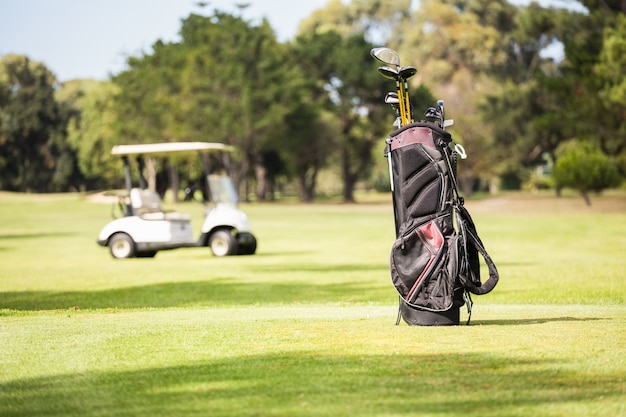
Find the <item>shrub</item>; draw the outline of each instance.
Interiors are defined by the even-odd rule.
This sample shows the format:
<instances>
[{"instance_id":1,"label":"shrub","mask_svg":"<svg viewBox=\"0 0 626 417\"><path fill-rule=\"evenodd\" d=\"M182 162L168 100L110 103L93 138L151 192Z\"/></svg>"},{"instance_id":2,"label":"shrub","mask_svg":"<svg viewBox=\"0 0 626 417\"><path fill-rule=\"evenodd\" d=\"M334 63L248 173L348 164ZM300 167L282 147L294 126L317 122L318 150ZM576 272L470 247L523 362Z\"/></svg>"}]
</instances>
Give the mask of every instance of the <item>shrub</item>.
<instances>
[{"instance_id":1,"label":"shrub","mask_svg":"<svg viewBox=\"0 0 626 417\"><path fill-rule=\"evenodd\" d=\"M593 145L589 143L576 140L572 140L562 145L557 151L558 158L553 169L553 176L555 184L558 188L572 188L580 192L586 203L590 206L589 192L600 192L608 188L618 186L620 182L619 174L615 165L609 158Z\"/></svg>"}]
</instances>

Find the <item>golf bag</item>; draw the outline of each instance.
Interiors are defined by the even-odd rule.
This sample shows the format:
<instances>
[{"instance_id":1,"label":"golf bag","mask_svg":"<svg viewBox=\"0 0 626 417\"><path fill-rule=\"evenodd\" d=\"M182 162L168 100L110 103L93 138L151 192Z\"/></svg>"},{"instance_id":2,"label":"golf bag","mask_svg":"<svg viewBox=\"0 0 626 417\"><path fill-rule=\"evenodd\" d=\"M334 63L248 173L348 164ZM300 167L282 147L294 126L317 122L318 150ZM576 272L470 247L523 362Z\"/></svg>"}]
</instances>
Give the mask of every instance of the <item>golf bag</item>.
<instances>
[{"instance_id":1,"label":"golf bag","mask_svg":"<svg viewBox=\"0 0 626 417\"><path fill-rule=\"evenodd\" d=\"M396 239L391 249L390 264L391 279L399 295L400 301L397 325L401 316L408 325L458 325L460 320L460 307L466 304L470 318L472 302L470 294L485 294L492 290L499 280L496 267L482 244L470 215L463 205L463 199L458 195L456 172L457 147L452 147L453 142L450 133L441 128L439 124L428 122L419 122L406 125L391 134L386 142L385 155L388 160L392 189L396 234ZM489 279L481 284L479 255L483 257L488 269Z\"/></svg>"}]
</instances>

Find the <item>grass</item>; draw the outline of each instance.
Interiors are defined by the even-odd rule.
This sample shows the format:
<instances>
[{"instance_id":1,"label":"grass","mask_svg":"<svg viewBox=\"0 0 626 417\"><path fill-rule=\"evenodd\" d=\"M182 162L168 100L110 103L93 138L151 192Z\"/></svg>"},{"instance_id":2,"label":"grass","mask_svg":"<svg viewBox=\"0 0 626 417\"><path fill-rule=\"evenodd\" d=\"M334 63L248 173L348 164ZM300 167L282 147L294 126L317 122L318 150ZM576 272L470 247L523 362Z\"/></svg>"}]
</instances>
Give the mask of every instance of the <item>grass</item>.
<instances>
[{"instance_id":1,"label":"grass","mask_svg":"<svg viewBox=\"0 0 626 417\"><path fill-rule=\"evenodd\" d=\"M555 199L548 195L509 195L467 203L479 231L500 272L501 281L492 293L476 298L471 326L433 327L394 326L397 298L390 283L387 261L393 237L393 221L388 196L361 196L362 204L254 204L245 206L259 241L259 254L247 257L213 258L205 247L161 252L153 259L114 260L94 240L108 218L109 206L91 202L83 195L27 195L0 193L0 416L430 416L626 416L626 268L623 259L626 242L626 197L622 192L594 199L590 209L577 197ZM196 230L201 226L200 208L189 203L174 207L193 214Z\"/></svg>"}]
</instances>

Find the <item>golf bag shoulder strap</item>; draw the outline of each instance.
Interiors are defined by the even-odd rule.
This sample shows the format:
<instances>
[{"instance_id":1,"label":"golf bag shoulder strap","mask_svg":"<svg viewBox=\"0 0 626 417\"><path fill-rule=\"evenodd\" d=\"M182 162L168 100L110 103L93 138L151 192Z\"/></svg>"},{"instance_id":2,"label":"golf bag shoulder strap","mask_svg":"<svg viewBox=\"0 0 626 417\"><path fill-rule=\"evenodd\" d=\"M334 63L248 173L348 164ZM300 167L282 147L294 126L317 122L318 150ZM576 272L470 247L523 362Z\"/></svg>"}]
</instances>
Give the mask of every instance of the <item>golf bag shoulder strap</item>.
<instances>
[{"instance_id":1,"label":"golf bag shoulder strap","mask_svg":"<svg viewBox=\"0 0 626 417\"><path fill-rule=\"evenodd\" d=\"M499 280L499 274L493 261L487 252L480 238L477 233L474 223L469 213L461 203L456 208L458 215L458 222L461 234L463 238L462 242L466 265L462 267L459 276L461 282L469 292L478 295L489 293L495 287ZM489 276L488 281L481 283L480 279L480 268L478 256L480 254L483 258L488 268Z\"/></svg>"}]
</instances>

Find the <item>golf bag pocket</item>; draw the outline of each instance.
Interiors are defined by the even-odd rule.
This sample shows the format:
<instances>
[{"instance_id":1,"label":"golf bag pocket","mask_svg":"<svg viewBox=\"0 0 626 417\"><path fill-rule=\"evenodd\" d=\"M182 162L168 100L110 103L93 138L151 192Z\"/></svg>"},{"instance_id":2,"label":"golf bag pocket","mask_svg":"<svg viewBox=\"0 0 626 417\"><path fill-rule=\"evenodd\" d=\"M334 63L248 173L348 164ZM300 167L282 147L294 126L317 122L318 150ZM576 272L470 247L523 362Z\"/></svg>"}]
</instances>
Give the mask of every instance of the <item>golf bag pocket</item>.
<instances>
[{"instance_id":1,"label":"golf bag pocket","mask_svg":"<svg viewBox=\"0 0 626 417\"><path fill-rule=\"evenodd\" d=\"M449 309L452 305L454 289L455 271L457 263L457 236L444 233L442 227L444 223L441 218L436 218L405 229L404 233L395 241L392 247L390 261L391 278L395 288L403 300L411 306L436 311L443 311Z\"/></svg>"},{"instance_id":2,"label":"golf bag pocket","mask_svg":"<svg viewBox=\"0 0 626 417\"><path fill-rule=\"evenodd\" d=\"M440 210L441 200L441 196L444 185L442 171L436 163L429 163L420 171L414 174L406 181L401 186L400 190L403 196L410 196L414 197L410 199L405 199L404 204L406 204L406 215L416 218L435 213Z\"/></svg>"}]
</instances>

